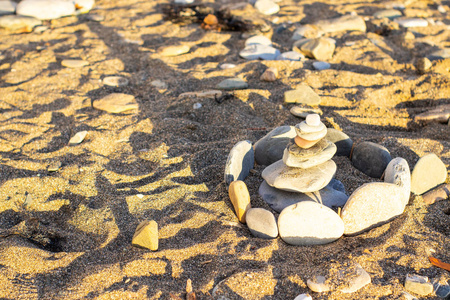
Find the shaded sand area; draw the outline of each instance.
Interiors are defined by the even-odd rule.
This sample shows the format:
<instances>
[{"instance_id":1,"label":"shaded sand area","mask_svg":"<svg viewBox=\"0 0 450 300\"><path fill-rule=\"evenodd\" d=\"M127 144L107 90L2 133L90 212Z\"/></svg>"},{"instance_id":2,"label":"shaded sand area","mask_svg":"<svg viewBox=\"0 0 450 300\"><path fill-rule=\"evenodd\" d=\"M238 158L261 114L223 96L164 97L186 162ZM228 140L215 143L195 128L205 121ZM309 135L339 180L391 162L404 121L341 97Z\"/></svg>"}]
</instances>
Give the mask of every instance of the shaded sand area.
<instances>
[{"instance_id":1,"label":"shaded sand area","mask_svg":"<svg viewBox=\"0 0 450 300\"><path fill-rule=\"evenodd\" d=\"M237 55L245 46L240 32L205 31L197 24L179 25L163 19L162 1L101 0L91 12L103 16L104 21L94 22L85 14L46 22L47 31L22 34L0 29L0 158L0 298L5 299L170 299L170 293L184 298L186 283L189 278L198 299L211 299L213 294L231 299L294 299L298 294L310 292L305 283L313 275L336 271L348 263L358 263L371 275L372 283L352 294L330 292L312 295L314 299L403 299L404 281L408 273L423 275L443 283L450 279L450 273L431 265L427 256L432 255L446 262L450 260L450 202L446 200L427 206L420 197L412 197L403 215L392 222L355 237L344 237L328 245L307 247L289 246L280 239L266 240L253 237L245 225L238 223L229 200L223 174L228 152L240 140L256 141L277 126L298 124L301 120L288 113L291 105L283 105L283 93L306 82L321 98L322 119L326 126L344 131L354 142L371 141L385 146L393 157L402 156L412 166L426 153L433 152L450 168L450 126L441 123L416 124L413 116L443 104L450 104L450 59L433 62L431 72L421 75L414 68L414 61L439 48L450 47L450 15L436 11L436 6L442 4L450 10L448 1L407 1L407 14L431 17L442 24L415 29L415 39L404 40L395 35L357 32L339 32L330 34L337 42L330 70L314 71L312 61L246 61ZM278 15L260 16L251 5L237 11L242 15L259 17L269 23L271 28L266 34L280 50L290 51L296 23L304 24L353 12L366 17L386 7L387 2L283 0ZM249 89L236 91L220 103L211 98L178 98L181 93L214 88L223 79L236 76L246 79ZM155 252L131 246L131 239L138 224L144 220L156 220L160 230L159 250ZM115 115L95 109L90 104L114 92L134 95L139 108ZM353 168L347 157L333 159L338 166L336 176L350 193L363 183L378 181ZM250 191L252 206L270 209L257 193L264 167L257 165L246 181ZM163 57L157 51L161 46L188 44L191 52L175 57ZM101 82L105 76L127 77L130 83L124 87L108 87ZM258 79L267 67L277 67L280 79L272 83ZM67 68L60 65L63 59L84 59L90 64L79 68ZM82 143L69 147L69 139L81 130L89 132ZM48 166L56 161L62 164L57 172L48 172ZM237 64L236 68L223 70L218 67L223 63ZM155 87L150 83L156 80L164 81L168 87ZM288 24L285 31L273 33L281 23ZM201 108L193 109L194 103L201 103ZM436 299L432 294L421 299Z\"/></svg>"}]
</instances>

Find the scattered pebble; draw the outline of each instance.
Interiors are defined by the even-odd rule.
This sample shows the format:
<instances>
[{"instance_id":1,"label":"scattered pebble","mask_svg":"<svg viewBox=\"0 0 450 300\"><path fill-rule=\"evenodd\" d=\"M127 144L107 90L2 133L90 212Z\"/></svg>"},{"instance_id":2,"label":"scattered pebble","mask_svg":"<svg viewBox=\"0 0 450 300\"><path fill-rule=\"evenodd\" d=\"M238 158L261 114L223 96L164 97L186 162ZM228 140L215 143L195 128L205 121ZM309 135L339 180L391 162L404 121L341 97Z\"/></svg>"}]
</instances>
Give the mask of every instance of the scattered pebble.
<instances>
[{"instance_id":1,"label":"scattered pebble","mask_svg":"<svg viewBox=\"0 0 450 300\"><path fill-rule=\"evenodd\" d=\"M438 186L422 195L422 198L425 203L429 205L435 203L435 202L448 199L450 195L450 183L446 183L448 184L443 184Z\"/></svg>"},{"instance_id":2,"label":"scattered pebble","mask_svg":"<svg viewBox=\"0 0 450 300\"><path fill-rule=\"evenodd\" d=\"M275 1L269 0L257 0L255 3L255 8L260 12L265 15L269 15L276 14L280 9L279 5L274 2Z\"/></svg>"},{"instance_id":3,"label":"scattered pebble","mask_svg":"<svg viewBox=\"0 0 450 300\"><path fill-rule=\"evenodd\" d=\"M294 300L313 300L311 296L308 294L301 294L297 296Z\"/></svg>"},{"instance_id":4,"label":"scattered pebble","mask_svg":"<svg viewBox=\"0 0 450 300\"><path fill-rule=\"evenodd\" d=\"M400 25L406 28L417 27L426 27L428 26L428 22L424 19L418 18L396 18L394 21Z\"/></svg>"},{"instance_id":5,"label":"scattered pebble","mask_svg":"<svg viewBox=\"0 0 450 300\"><path fill-rule=\"evenodd\" d=\"M264 36L260 35L256 35L258 36L254 36L247 39L245 43L245 46L256 45L256 44L270 46L272 45L272 41L268 38Z\"/></svg>"},{"instance_id":6,"label":"scattered pebble","mask_svg":"<svg viewBox=\"0 0 450 300\"><path fill-rule=\"evenodd\" d=\"M189 52L190 51L190 47L187 45L178 45L174 46L167 46L160 49L159 48L159 52L162 56L169 57L178 56Z\"/></svg>"},{"instance_id":7,"label":"scattered pebble","mask_svg":"<svg viewBox=\"0 0 450 300\"><path fill-rule=\"evenodd\" d=\"M295 116L301 118L305 119L309 114L317 114L322 115L323 111L319 108L315 108L304 105L305 106L299 105L295 105L297 106L293 106L290 110L290 113Z\"/></svg>"},{"instance_id":8,"label":"scattered pebble","mask_svg":"<svg viewBox=\"0 0 450 300\"><path fill-rule=\"evenodd\" d=\"M429 56L428 54L427 58L432 61L437 60L441 60L450 58L450 48L445 48L432 52Z\"/></svg>"},{"instance_id":9,"label":"scattered pebble","mask_svg":"<svg viewBox=\"0 0 450 300\"><path fill-rule=\"evenodd\" d=\"M424 122L422 123L430 122L434 122L447 123L450 119L450 105L441 105L433 109L417 115L414 117L415 122Z\"/></svg>"},{"instance_id":10,"label":"scattered pebble","mask_svg":"<svg viewBox=\"0 0 450 300\"><path fill-rule=\"evenodd\" d=\"M331 209L321 204L310 201L305 201L286 207L280 214L278 220L279 236L287 243L293 245L302 245L302 246L327 244L340 238L344 232L344 224L339 216Z\"/></svg>"},{"instance_id":11,"label":"scattered pebble","mask_svg":"<svg viewBox=\"0 0 450 300\"><path fill-rule=\"evenodd\" d=\"M236 78L229 78L222 81L217 85L217 88L223 90L227 90L244 89L248 88L248 86L247 82L246 82L240 78Z\"/></svg>"},{"instance_id":12,"label":"scattered pebble","mask_svg":"<svg viewBox=\"0 0 450 300\"><path fill-rule=\"evenodd\" d=\"M72 68L80 68L89 65L89 62L84 60L74 59L66 59L61 61L61 65L65 67Z\"/></svg>"},{"instance_id":13,"label":"scattered pebble","mask_svg":"<svg viewBox=\"0 0 450 300\"><path fill-rule=\"evenodd\" d=\"M202 104L198 102L193 104L193 109L196 110L201 108L202 106Z\"/></svg>"},{"instance_id":14,"label":"scattered pebble","mask_svg":"<svg viewBox=\"0 0 450 300\"><path fill-rule=\"evenodd\" d=\"M164 82L158 79L157 80L153 80L150 84L155 87L159 89L167 89L168 86L167 83Z\"/></svg>"},{"instance_id":15,"label":"scattered pebble","mask_svg":"<svg viewBox=\"0 0 450 300\"><path fill-rule=\"evenodd\" d=\"M33 31L37 33L41 33L47 31L49 28L46 26L39 25L39 26L34 27L34 30Z\"/></svg>"},{"instance_id":16,"label":"scattered pebble","mask_svg":"<svg viewBox=\"0 0 450 300\"><path fill-rule=\"evenodd\" d=\"M247 225L251 233L256 237L267 239L275 239L278 235L278 231L277 222L274 215L269 211L265 209L261 208L250 208L246 214L246 219Z\"/></svg>"},{"instance_id":17,"label":"scattered pebble","mask_svg":"<svg viewBox=\"0 0 450 300\"><path fill-rule=\"evenodd\" d=\"M397 18L402 17L402 15L401 11L394 9L386 9L377 12L373 15L375 18L380 19L384 18L393 19Z\"/></svg>"},{"instance_id":18,"label":"scattered pebble","mask_svg":"<svg viewBox=\"0 0 450 300\"><path fill-rule=\"evenodd\" d=\"M432 65L431 61L427 58L425 57L423 57L416 60L415 66L419 74L424 74L428 72L431 69Z\"/></svg>"},{"instance_id":19,"label":"scattered pebble","mask_svg":"<svg viewBox=\"0 0 450 300\"><path fill-rule=\"evenodd\" d=\"M339 290L344 293L353 293L357 291L371 282L371 278L369 274L358 264L352 268L340 271L342 278L346 286Z\"/></svg>"},{"instance_id":20,"label":"scattered pebble","mask_svg":"<svg viewBox=\"0 0 450 300\"><path fill-rule=\"evenodd\" d=\"M363 185L356 189L350 196L340 214L345 226L344 234L349 235L354 235L359 234L373 227L381 225L402 214L405 208L402 198L404 191L403 189L394 184L381 182L371 182Z\"/></svg>"},{"instance_id":21,"label":"scattered pebble","mask_svg":"<svg viewBox=\"0 0 450 300\"><path fill-rule=\"evenodd\" d=\"M319 95L316 94L312 88L305 84L301 84L294 90L286 91L284 94L284 102L287 103L291 103L304 104L314 106L316 106L320 104L321 100Z\"/></svg>"},{"instance_id":22,"label":"scattered pebble","mask_svg":"<svg viewBox=\"0 0 450 300\"><path fill-rule=\"evenodd\" d=\"M448 285L440 285L436 290L436 292L435 292L438 297L445 299L450 299L450 286Z\"/></svg>"},{"instance_id":23,"label":"scattered pebble","mask_svg":"<svg viewBox=\"0 0 450 300\"><path fill-rule=\"evenodd\" d=\"M110 113L119 113L134 109L138 109L138 105L133 95L131 95L120 93L113 93L98 100L94 101L93 106L96 109L106 111Z\"/></svg>"},{"instance_id":24,"label":"scattered pebble","mask_svg":"<svg viewBox=\"0 0 450 300\"><path fill-rule=\"evenodd\" d=\"M402 197L402 201L405 206L408 204L410 196L411 190L411 175L408 163L404 158L398 157L391 160L385 169L384 182L388 183L392 183L400 187L404 190L404 196Z\"/></svg>"},{"instance_id":25,"label":"scattered pebble","mask_svg":"<svg viewBox=\"0 0 450 300\"><path fill-rule=\"evenodd\" d=\"M23 0L16 6L16 13L19 15L34 17L41 20L46 20L57 19L66 16L73 15L75 12L75 7L74 3L70 1L58 0Z\"/></svg>"},{"instance_id":26,"label":"scattered pebble","mask_svg":"<svg viewBox=\"0 0 450 300\"><path fill-rule=\"evenodd\" d=\"M415 39L415 35L410 31L407 31L402 34L402 39L406 41L407 40L413 40Z\"/></svg>"},{"instance_id":27,"label":"scattered pebble","mask_svg":"<svg viewBox=\"0 0 450 300\"><path fill-rule=\"evenodd\" d=\"M301 53L294 51L289 51L287 52L282 53L275 59L280 60L298 61L304 60L305 58L305 56Z\"/></svg>"},{"instance_id":28,"label":"scattered pebble","mask_svg":"<svg viewBox=\"0 0 450 300\"><path fill-rule=\"evenodd\" d=\"M307 39L300 40L294 43L293 50L304 54L305 56L319 60L327 60L331 59L335 49L335 43L332 42L331 39L327 38L319 37L321 38Z\"/></svg>"},{"instance_id":29,"label":"scattered pebble","mask_svg":"<svg viewBox=\"0 0 450 300\"><path fill-rule=\"evenodd\" d=\"M384 147L378 144L370 142L362 142L354 147L351 159L353 165L359 170L365 174L374 178L380 178L385 170L385 169L392 158L388 150Z\"/></svg>"},{"instance_id":30,"label":"scattered pebble","mask_svg":"<svg viewBox=\"0 0 450 300\"><path fill-rule=\"evenodd\" d=\"M317 21L312 24L317 27L322 34L326 33L330 33L344 31L357 31L366 32L366 23L364 19L360 16L356 15L345 15L340 17L331 19Z\"/></svg>"},{"instance_id":31,"label":"scattered pebble","mask_svg":"<svg viewBox=\"0 0 450 300\"><path fill-rule=\"evenodd\" d=\"M149 249L153 251L158 251L158 227L157 223L153 220L145 220L138 225L132 239L132 245L135 246Z\"/></svg>"},{"instance_id":32,"label":"scattered pebble","mask_svg":"<svg viewBox=\"0 0 450 300\"><path fill-rule=\"evenodd\" d=\"M5 15L14 14L16 9L17 3L13 1L7 0L5 1L0 1L0 15Z\"/></svg>"},{"instance_id":33,"label":"scattered pebble","mask_svg":"<svg viewBox=\"0 0 450 300\"><path fill-rule=\"evenodd\" d=\"M445 14L447 11L447 9L442 5L438 5L437 9L440 13Z\"/></svg>"},{"instance_id":34,"label":"scattered pebble","mask_svg":"<svg viewBox=\"0 0 450 300\"><path fill-rule=\"evenodd\" d=\"M55 172L59 170L62 164L60 161L54 161L50 163L47 169L48 172Z\"/></svg>"},{"instance_id":35,"label":"scattered pebble","mask_svg":"<svg viewBox=\"0 0 450 300\"><path fill-rule=\"evenodd\" d=\"M222 91L216 90L206 90L208 91L191 92L187 92L183 93L178 96L179 99L186 98L210 98L214 99L214 98L222 96Z\"/></svg>"},{"instance_id":36,"label":"scattered pebble","mask_svg":"<svg viewBox=\"0 0 450 300\"><path fill-rule=\"evenodd\" d=\"M240 51L239 55L243 58L247 59L248 60L256 60L260 59L265 60L276 60L276 58L280 55L280 51L277 49L271 46L264 45L258 44L253 44L248 46L247 46L242 50Z\"/></svg>"},{"instance_id":37,"label":"scattered pebble","mask_svg":"<svg viewBox=\"0 0 450 300\"><path fill-rule=\"evenodd\" d=\"M36 18L32 17L23 16L15 15L6 15L4 16L0 16L0 27L2 27L12 31L26 29L26 31L31 32L34 27L42 24L42 21Z\"/></svg>"},{"instance_id":38,"label":"scattered pebble","mask_svg":"<svg viewBox=\"0 0 450 300\"><path fill-rule=\"evenodd\" d=\"M234 145L229 154L227 160L225 167L225 173L224 178L226 183L229 184L233 181L239 180L243 181L248 175L254 164L254 152L251 141L241 141Z\"/></svg>"},{"instance_id":39,"label":"scattered pebble","mask_svg":"<svg viewBox=\"0 0 450 300\"><path fill-rule=\"evenodd\" d=\"M307 286L313 291L318 293L331 291L330 290L331 288L330 287L326 282L326 278L323 276L316 276L312 278L307 280Z\"/></svg>"},{"instance_id":40,"label":"scattered pebble","mask_svg":"<svg viewBox=\"0 0 450 300\"><path fill-rule=\"evenodd\" d=\"M236 215L240 223L246 223L246 215L247 211L251 208L250 199L250 195L248 189L246 185L243 181L238 180L230 183L228 190L230 199L233 206L235 210Z\"/></svg>"},{"instance_id":41,"label":"scattered pebble","mask_svg":"<svg viewBox=\"0 0 450 300\"><path fill-rule=\"evenodd\" d=\"M191 4L195 1L193 0L174 0L174 3L179 4L185 5L187 4Z\"/></svg>"},{"instance_id":42,"label":"scattered pebble","mask_svg":"<svg viewBox=\"0 0 450 300\"><path fill-rule=\"evenodd\" d=\"M110 86L117 87L123 87L128 85L129 84L129 80L127 78L119 76L108 76L103 79L103 84Z\"/></svg>"},{"instance_id":43,"label":"scattered pebble","mask_svg":"<svg viewBox=\"0 0 450 300\"><path fill-rule=\"evenodd\" d=\"M429 282L427 277L422 276L418 275L407 274L405 281L405 289L409 291L419 295L424 296L431 294L433 291L433 285Z\"/></svg>"},{"instance_id":44,"label":"scattered pebble","mask_svg":"<svg viewBox=\"0 0 450 300\"><path fill-rule=\"evenodd\" d=\"M256 142L254 146L255 152L255 160L257 164L262 165L270 165L275 162L282 159L284 151L286 147L290 140L296 136L296 132L294 126L282 126L274 129L267 134L262 138Z\"/></svg>"},{"instance_id":45,"label":"scattered pebble","mask_svg":"<svg viewBox=\"0 0 450 300\"><path fill-rule=\"evenodd\" d=\"M95 22L101 22L105 20L105 17L103 15L95 14L89 14L87 17L87 19Z\"/></svg>"},{"instance_id":46,"label":"scattered pebble","mask_svg":"<svg viewBox=\"0 0 450 300\"><path fill-rule=\"evenodd\" d=\"M223 63L225 64L221 64L220 67L222 69L231 69L236 67L236 65L235 64L227 63Z\"/></svg>"},{"instance_id":47,"label":"scattered pebble","mask_svg":"<svg viewBox=\"0 0 450 300\"><path fill-rule=\"evenodd\" d=\"M442 161L437 155L433 153L429 153L420 158L415 165L411 175L411 192L417 195L420 195L441 184L444 183L447 177L447 169L445 165Z\"/></svg>"},{"instance_id":48,"label":"scattered pebble","mask_svg":"<svg viewBox=\"0 0 450 300\"><path fill-rule=\"evenodd\" d=\"M69 145L76 145L81 143L85 138L88 132L89 131L80 131L82 132L77 132L69 141Z\"/></svg>"},{"instance_id":49,"label":"scattered pebble","mask_svg":"<svg viewBox=\"0 0 450 300\"><path fill-rule=\"evenodd\" d=\"M260 80L270 82L276 81L278 76L278 70L275 68L267 68L264 73L261 75Z\"/></svg>"},{"instance_id":50,"label":"scattered pebble","mask_svg":"<svg viewBox=\"0 0 450 300\"><path fill-rule=\"evenodd\" d=\"M316 61L318 62L313 62L313 66L315 69L320 71L321 70L326 70L331 68L331 65L329 63L321 61Z\"/></svg>"}]
</instances>

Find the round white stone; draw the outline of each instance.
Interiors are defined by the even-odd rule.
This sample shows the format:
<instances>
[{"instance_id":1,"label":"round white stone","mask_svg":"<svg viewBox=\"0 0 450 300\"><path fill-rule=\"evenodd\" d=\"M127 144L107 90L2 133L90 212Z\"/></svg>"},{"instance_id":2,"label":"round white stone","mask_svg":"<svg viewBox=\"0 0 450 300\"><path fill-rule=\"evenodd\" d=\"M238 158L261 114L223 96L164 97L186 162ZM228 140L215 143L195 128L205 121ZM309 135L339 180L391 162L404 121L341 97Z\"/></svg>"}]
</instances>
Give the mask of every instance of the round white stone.
<instances>
[{"instance_id":1,"label":"round white stone","mask_svg":"<svg viewBox=\"0 0 450 300\"><path fill-rule=\"evenodd\" d=\"M314 126L307 124L307 121L304 121L300 123L300 131L303 133L312 133L319 132L323 130L326 128L324 124L321 121L318 126Z\"/></svg>"},{"instance_id":2,"label":"round white stone","mask_svg":"<svg viewBox=\"0 0 450 300\"><path fill-rule=\"evenodd\" d=\"M313 127L318 126L321 124L320 117L318 114L308 114L306 118L306 124Z\"/></svg>"},{"instance_id":3,"label":"round white stone","mask_svg":"<svg viewBox=\"0 0 450 300\"><path fill-rule=\"evenodd\" d=\"M264 36L259 35L251 37L246 40L245 45L246 46L257 44L271 46L272 44L271 40Z\"/></svg>"}]
</instances>

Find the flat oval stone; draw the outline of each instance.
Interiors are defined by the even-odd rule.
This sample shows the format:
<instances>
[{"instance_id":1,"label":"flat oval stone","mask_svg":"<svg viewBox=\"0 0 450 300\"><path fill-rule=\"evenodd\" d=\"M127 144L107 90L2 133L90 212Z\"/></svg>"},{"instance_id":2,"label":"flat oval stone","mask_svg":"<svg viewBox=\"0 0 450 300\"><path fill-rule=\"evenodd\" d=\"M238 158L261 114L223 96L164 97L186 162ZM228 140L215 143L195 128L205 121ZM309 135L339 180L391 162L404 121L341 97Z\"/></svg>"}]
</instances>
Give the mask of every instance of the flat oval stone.
<instances>
[{"instance_id":1,"label":"flat oval stone","mask_svg":"<svg viewBox=\"0 0 450 300\"><path fill-rule=\"evenodd\" d=\"M298 103L314 106L316 106L320 104L321 100L318 94L314 92L311 87L308 86L304 84L302 84L294 90L286 91L284 94L284 102L287 103Z\"/></svg>"},{"instance_id":2,"label":"flat oval stone","mask_svg":"<svg viewBox=\"0 0 450 300\"><path fill-rule=\"evenodd\" d=\"M272 41L268 38L264 36L260 35L259 35L248 38L247 41L246 39L245 46L247 46L257 44L270 46L272 45Z\"/></svg>"},{"instance_id":3,"label":"flat oval stone","mask_svg":"<svg viewBox=\"0 0 450 300\"><path fill-rule=\"evenodd\" d=\"M61 61L61 65L65 67L72 68L80 68L89 65L89 62L84 60L76 59L66 59Z\"/></svg>"},{"instance_id":4,"label":"flat oval stone","mask_svg":"<svg viewBox=\"0 0 450 300\"><path fill-rule=\"evenodd\" d=\"M129 81L127 78L119 76L108 76L103 79L103 84L110 86L116 87L120 87L127 86L129 82Z\"/></svg>"},{"instance_id":5,"label":"flat oval stone","mask_svg":"<svg viewBox=\"0 0 450 300\"><path fill-rule=\"evenodd\" d=\"M225 182L229 185L232 181L239 180L243 181L246 178L250 171L253 167L254 163L254 152L251 141L240 141L232 148L230 152L226 163L225 170Z\"/></svg>"},{"instance_id":6,"label":"flat oval stone","mask_svg":"<svg viewBox=\"0 0 450 300\"><path fill-rule=\"evenodd\" d=\"M331 209L323 205L309 201L305 201L287 207L279 214L278 222L279 236L287 243L293 245L300 245L305 246L326 244L334 241L340 238L344 232L344 224L339 216Z\"/></svg>"},{"instance_id":7,"label":"flat oval stone","mask_svg":"<svg viewBox=\"0 0 450 300\"><path fill-rule=\"evenodd\" d=\"M328 185L319 191L307 193L289 192L277 189L268 185L266 181L263 181L259 188L258 193L269 206L274 210L280 213L285 208L296 203L304 201L313 201L331 208L344 206L348 198L346 194L334 188L335 183L333 182L338 180L333 179Z\"/></svg>"},{"instance_id":8,"label":"flat oval stone","mask_svg":"<svg viewBox=\"0 0 450 300\"><path fill-rule=\"evenodd\" d=\"M300 123L295 126L296 128L297 133L299 136L303 134L315 133L323 131L323 130L327 128L325 126L319 119L319 124L315 126L307 124L307 121L304 121ZM316 139L318 138L313 138Z\"/></svg>"},{"instance_id":9,"label":"flat oval stone","mask_svg":"<svg viewBox=\"0 0 450 300\"><path fill-rule=\"evenodd\" d=\"M320 115L323 113L321 109L317 108L308 107L297 105L298 106L294 106L290 109L290 113L295 116L301 118L306 118L308 114L316 113Z\"/></svg>"},{"instance_id":10,"label":"flat oval stone","mask_svg":"<svg viewBox=\"0 0 450 300\"><path fill-rule=\"evenodd\" d=\"M31 29L42 24L42 21L36 18L32 17L23 16L17 15L8 15L4 16L0 16L0 27L5 28L12 31L27 28Z\"/></svg>"},{"instance_id":11,"label":"flat oval stone","mask_svg":"<svg viewBox=\"0 0 450 300\"><path fill-rule=\"evenodd\" d=\"M41 20L47 20L60 18L66 16L73 15L75 12L75 5L70 1L48 0L23 0L16 6L16 13L19 15L29 16L34 17Z\"/></svg>"},{"instance_id":12,"label":"flat oval stone","mask_svg":"<svg viewBox=\"0 0 450 300\"><path fill-rule=\"evenodd\" d=\"M328 141L333 142L336 146L337 147L336 156L345 156L349 157L353 146L353 142L348 135L347 135L343 132L340 131L333 128L327 128L327 134L325 137Z\"/></svg>"},{"instance_id":13,"label":"flat oval stone","mask_svg":"<svg viewBox=\"0 0 450 300\"><path fill-rule=\"evenodd\" d=\"M247 82L246 82L240 78L229 78L220 82L217 86L218 89L225 90L245 89L249 87L248 86Z\"/></svg>"},{"instance_id":14,"label":"flat oval stone","mask_svg":"<svg viewBox=\"0 0 450 300\"><path fill-rule=\"evenodd\" d=\"M344 223L345 229L344 234L349 235L355 235L363 232L371 228L379 226L402 214L405 208L402 198L405 190L394 184L381 182L366 183L354 191L347 201L341 213L341 217Z\"/></svg>"},{"instance_id":15,"label":"flat oval stone","mask_svg":"<svg viewBox=\"0 0 450 300\"><path fill-rule=\"evenodd\" d=\"M313 140L311 141L304 139L297 135L294 139L295 144L301 148L306 149L307 149L313 146L321 140L322 139Z\"/></svg>"},{"instance_id":16,"label":"flat oval stone","mask_svg":"<svg viewBox=\"0 0 450 300\"><path fill-rule=\"evenodd\" d=\"M177 45L175 46L169 46L161 48L159 51L162 56L170 57L177 56L187 53L190 51L190 47L187 45Z\"/></svg>"},{"instance_id":17,"label":"flat oval stone","mask_svg":"<svg viewBox=\"0 0 450 300\"><path fill-rule=\"evenodd\" d=\"M239 181L234 181L230 183L228 191L231 202L235 210L236 215L241 223L246 223L246 212L251 208L249 191L246 185L243 181L237 180Z\"/></svg>"},{"instance_id":18,"label":"flat oval stone","mask_svg":"<svg viewBox=\"0 0 450 300\"><path fill-rule=\"evenodd\" d=\"M357 31L366 32L366 24L364 18L360 16L356 15L345 15L340 17L330 19L322 20L317 21L313 23L322 33L329 33L343 31Z\"/></svg>"},{"instance_id":19,"label":"flat oval stone","mask_svg":"<svg viewBox=\"0 0 450 300\"><path fill-rule=\"evenodd\" d=\"M277 49L271 46L258 44L252 44L248 46L247 46L242 50L240 51L239 55L243 58L247 59L248 60L256 60L260 59L265 60L276 60L279 55L280 55L280 51Z\"/></svg>"},{"instance_id":20,"label":"flat oval stone","mask_svg":"<svg viewBox=\"0 0 450 300\"><path fill-rule=\"evenodd\" d=\"M102 98L98 100L94 101L93 106L95 109L102 110L106 111L110 113L119 113L138 108L138 105L133 95L131 95L120 93L113 93L109 95Z\"/></svg>"},{"instance_id":21,"label":"flat oval stone","mask_svg":"<svg viewBox=\"0 0 450 300\"><path fill-rule=\"evenodd\" d=\"M318 61L317 62L313 62L313 65L314 69L321 71L322 70L326 70L331 68L331 66L328 62Z\"/></svg>"},{"instance_id":22,"label":"flat oval stone","mask_svg":"<svg viewBox=\"0 0 450 300\"><path fill-rule=\"evenodd\" d=\"M267 134L262 138L256 142L254 146L255 152L255 160L257 164L262 165L270 165L275 162L282 159L284 151L286 147L290 140L296 136L296 132L293 126L282 126L274 129Z\"/></svg>"},{"instance_id":23,"label":"flat oval stone","mask_svg":"<svg viewBox=\"0 0 450 300\"><path fill-rule=\"evenodd\" d=\"M282 53L277 57L277 60L283 60L296 61L300 61L305 59L305 56L301 53L299 53L295 51L290 51Z\"/></svg>"},{"instance_id":24,"label":"flat oval stone","mask_svg":"<svg viewBox=\"0 0 450 300\"><path fill-rule=\"evenodd\" d=\"M326 292L331 290L331 288L326 282L326 278L323 276L315 276L312 278L307 280L307 286L313 291L318 293L322 292Z\"/></svg>"},{"instance_id":25,"label":"flat oval stone","mask_svg":"<svg viewBox=\"0 0 450 300\"><path fill-rule=\"evenodd\" d=\"M268 239L275 239L278 235L278 229L276 220L274 215L269 211L262 208L251 208L247 211L246 218L247 226L252 234L256 237Z\"/></svg>"},{"instance_id":26,"label":"flat oval stone","mask_svg":"<svg viewBox=\"0 0 450 300\"><path fill-rule=\"evenodd\" d=\"M384 178L384 182L388 183L392 183L404 189L404 193L403 202L405 206L408 204L410 196L411 190L411 175L410 171L409 166L406 160L400 157L392 159L386 168Z\"/></svg>"},{"instance_id":27,"label":"flat oval stone","mask_svg":"<svg viewBox=\"0 0 450 300\"><path fill-rule=\"evenodd\" d=\"M406 28L415 27L427 27L428 25L428 24L427 20L419 18L398 18L393 21Z\"/></svg>"},{"instance_id":28,"label":"flat oval stone","mask_svg":"<svg viewBox=\"0 0 450 300\"><path fill-rule=\"evenodd\" d=\"M370 142L363 142L355 146L354 148L351 160L354 166L365 174L374 178L380 178L392 158L388 150L384 147L378 144Z\"/></svg>"},{"instance_id":29,"label":"flat oval stone","mask_svg":"<svg viewBox=\"0 0 450 300\"><path fill-rule=\"evenodd\" d=\"M323 124L320 119L320 116L317 114L309 114L306 118L305 122L306 122L307 125L314 127L321 126L319 125ZM319 131L318 129L317 131Z\"/></svg>"},{"instance_id":30,"label":"flat oval stone","mask_svg":"<svg viewBox=\"0 0 450 300\"><path fill-rule=\"evenodd\" d=\"M437 155L433 153L429 153L420 158L417 162L412 172L411 179L411 192L417 195L420 195L437 186L445 182L447 175L447 169L445 165L442 161Z\"/></svg>"},{"instance_id":31,"label":"flat oval stone","mask_svg":"<svg viewBox=\"0 0 450 300\"><path fill-rule=\"evenodd\" d=\"M302 192L304 193L317 191L325 187L332 179L336 171L336 164L331 160L328 161L320 165L306 169L296 168L292 168L285 165L282 160L280 160L265 168L261 176L266 180L269 185L282 190L294 192Z\"/></svg>"},{"instance_id":32,"label":"flat oval stone","mask_svg":"<svg viewBox=\"0 0 450 300\"><path fill-rule=\"evenodd\" d=\"M74 145L78 144L82 142L86 136L88 132L89 131L80 131L82 132L77 132L69 141L69 145Z\"/></svg>"},{"instance_id":33,"label":"flat oval stone","mask_svg":"<svg viewBox=\"0 0 450 300\"><path fill-rule=\"evenodd\" d=\"M290 149L286 148L283 155L283 161L287 166L291 167L307 169L321 164L331 159L334 155L337 149L333 143L327 141L327 146L321 151L310 157L306 158L302 157L302 155L298 156L294 154L301 153L301 150L308 150L312 148L307 149L303 149L297 146L297 151L290 150L297 145L289 147Z\"/></svg>"},{"instance_id":34,"label":"flat oval stone","mask_svg":"<svg viewBox=\"0 0 450 300\"><path fill-rule=\"evenodd\" d=\"M0 15L3 15L14 14L16 9L17 3L9 0L5 1L0 1Z\"/></svg>"},{"instance_id":35,"label":"flat oval stone","mask_svg":"<svg viewBox=\"0 0 450 300\"><path fill-rule=\"evenodd\" d=\"M304 129L306 129L305 126L297 126L296 124L295 128L296 128L297 135L303 139L307 140L308 141L312 141L319 140L325 137L327 133L327 129L325 126L321 126L321 130L316 132L305 132ZM309 128L308 128L309 130L311 129Z\"/></svg>"},{"instance_id":36,"label":"flat oval stone","mask_svg":"<svg viewBox=\"0 0 450 300\"><path fill-rule=\"evenodd\" d=\"M222 65L221 63L220 68L225 70L226 69L231 69L236 67L236 65L235 64L225 63L223 64Z\"/></svg>"},{"instance_id":37,"label":"flat oval stone","mask_svg":"<svg viewBox=\"0 0 450 300\"><path fill-rule=\"evenodd\" d=\"M318 154L324 150L325 148L329 146L329 142L325 139L321 139L321 140L311 147L306 149L300 147L296 144L294 140L290 140L285 149L283 156L286 151L287 151L292 155L300 159L306 160Z\"/></svg>"},{"instance_id":38,"label":"flat oval stone","mask_svg":"<svg viewBox=\"0 0 450 300\"><path fill-rule=\"evenodd\" d=\"M268 15L276 14L280 9L279 5L274 2L275 1L269 0L257 0L255 3L255 8L263 14Z\"/></svg>"},{"instance_id":39,"label":"flat oval stone","mask_svg":"<svg viewBox=\"0 0 450 300\"><path fill-rule=\"evenodd\" d=\"M386 10L377 11L373 16L378 19L386 18L390 19L394 19L402 16L402 14L399 10L393 9L384 9Z\"/></svg>"}]
</instances>

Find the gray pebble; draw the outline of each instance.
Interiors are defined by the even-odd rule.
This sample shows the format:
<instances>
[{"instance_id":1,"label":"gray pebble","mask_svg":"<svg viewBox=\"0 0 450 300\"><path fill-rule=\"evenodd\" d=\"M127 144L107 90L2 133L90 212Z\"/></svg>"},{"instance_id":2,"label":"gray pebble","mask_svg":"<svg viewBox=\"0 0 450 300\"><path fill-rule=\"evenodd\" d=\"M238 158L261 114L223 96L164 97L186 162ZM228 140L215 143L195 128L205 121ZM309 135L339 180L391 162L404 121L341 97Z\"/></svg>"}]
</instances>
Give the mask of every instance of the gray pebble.
<instances>
[{"instance_id":1,"label":"gray pebble","mask_svg":"<svg viewBox=\"0 0 450 300\"><path fill-rule=\"evenodd\" d=\"M276 220L274 215L269 211L262 208L250 208L246 213L246 222L248 227L252 234L256 237L268 239L275 239L278 235L278 229Z\"/></svg>"}]
</instances>

